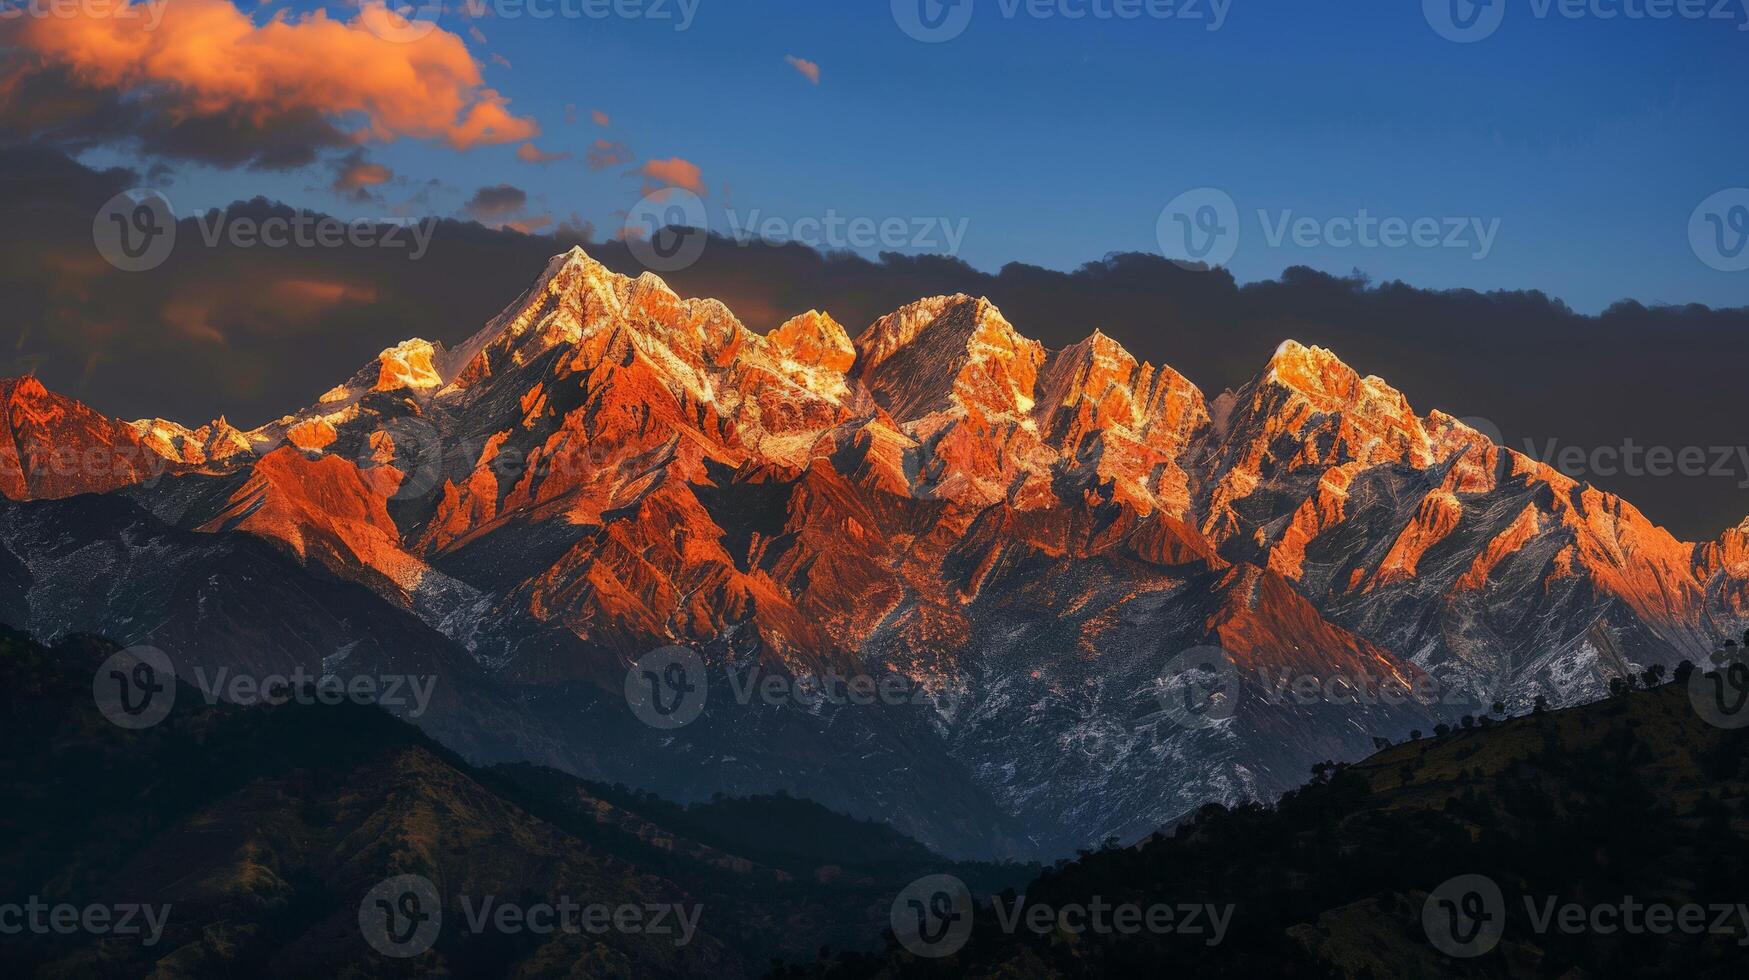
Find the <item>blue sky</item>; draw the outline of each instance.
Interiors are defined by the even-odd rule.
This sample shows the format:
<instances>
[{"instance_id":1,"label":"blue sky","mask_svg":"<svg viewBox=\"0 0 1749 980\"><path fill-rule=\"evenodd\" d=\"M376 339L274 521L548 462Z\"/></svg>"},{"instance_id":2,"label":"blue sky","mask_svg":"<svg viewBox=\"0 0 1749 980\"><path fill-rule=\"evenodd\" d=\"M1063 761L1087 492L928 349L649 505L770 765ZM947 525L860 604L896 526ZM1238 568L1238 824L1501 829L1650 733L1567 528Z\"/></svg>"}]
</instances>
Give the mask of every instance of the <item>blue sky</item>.
<instances>
[{"instance_id":1,"label":"blue sky","mask_svg":"<svg viewBox=\"0 0 1749 980\"><path fill-rule=\"evenodd\" d=\"M1698 259L1687 237L1691 212L1716 190L1749 186L1749 129L1741 103L1749 86L1749 15L1733 0L1728 20L1599 18L1622 0L1600 0L1584 17L1537 16L1540 0L1506 0L1500 28L1475 44L1441 38L1418 3L1233 1L1214 32L1208 0L1197 0L1198 20L1004 17L1003 0L975 0L964 34L944 43L922 44L901 31L887 0L699 0L691 27L678 32L679 0L665 0L666 19L492 17L476 20L445 13L438 24L465 37L477 25L487 43L467 40L490 84L543 126L538 146L573 158L540 166L516 161L513 145L456 149L405 138L369 150L398 175L375 203L348 202L329 189L326 167L277 174L180 165L169 193L181 212L260 194L342 215L375 216L408 203L431 178L441 182L411 207L422 213L455 214L478 187L507 183L529 192L528 213L582 217L610 235L641 186L622 166L594 173L581 161L594 139L621 140L640 160L682 157L702 169L711 224L722 232L746 216L964 222L960 257L987 271L1013 260L1066 269L1113 251L1158 250L1155 225L1165 204L1190 188L1217 187L1236 203L1241 235L1229 266L1242 281L1269 278L1297 264L1432 287L1538 288L1588 313L1617 300L1749 305L1749 272L1719 272ZM1265 226L1286 219L1355 217L1362 209L1376 217L1472 220L1497 228L1485 259L1472 248L1272 246ZM792 54L821 66L817 86L784 62ZM608 128L590 123L593 108L612 115ZM88 160L130 162L111 150Z\"/></svg>"}]
</instances>

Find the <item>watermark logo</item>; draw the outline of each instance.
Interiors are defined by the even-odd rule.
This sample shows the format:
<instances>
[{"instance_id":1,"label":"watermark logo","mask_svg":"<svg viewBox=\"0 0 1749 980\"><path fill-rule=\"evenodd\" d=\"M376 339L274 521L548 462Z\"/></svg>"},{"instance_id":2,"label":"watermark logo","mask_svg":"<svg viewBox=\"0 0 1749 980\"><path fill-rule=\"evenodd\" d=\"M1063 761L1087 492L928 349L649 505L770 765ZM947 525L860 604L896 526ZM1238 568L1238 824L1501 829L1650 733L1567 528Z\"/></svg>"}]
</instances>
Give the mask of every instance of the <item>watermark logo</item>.
<instances>
[{"instance_id":1,"label":"watermark logo","mask_svg":"<svg viewBox=\"0 0 1749 980\"><path fill-rule=\"evenodd\" d=\"M1134 935L1144 932L1160 935L1200 936L1205 946L1213 947L1223 942L1236 907L1231 904L1157 902L1144 907L1134 903L1112 903L1095 893L1085 902L1068 903L1058 906L1041 903L1028 904L1024 896L1018 896L1006 907L999 898L992 903L1000 929L1009 935L1025 929L1039 936L1058 934Z\"/></svg>"},{"instance_id":2,"label":"watermark logo","mask_svg":"<svg viewBox=\"0 0 1749 980\"><path fill-rule=\"evenodd\" d=\"M1728 730L1736 730L1749 726L1749 665L1740 660L1733 660L1710 672L1697 668L1690 675L1688 681L1688 694L1693 708L1702 719L1717 727Z\"/></svg>"},{"instance_id":3,"label":"watermark logo","mask_svg":"<svg viewBox=\"0 0 1749 980\"><path fill-rule=\"evenodd\" d=\"M974 0L891 0L892 15L900 30L915 40L925 43L943 43L959 37L968 28L974 12Z\"/></svg>"},{"instance_id":4,"label":"watermark logo","mask_svg":"<svg viewBox=\"0 0 1749 980\"><path fill-rule=\"evenodd\" d=\"M951 723L967 693L963 688L942 686L933 691L924 683L901 674L841 673L834 669L798 674L767 670L757 662L743 670L727 665L723 668L729 693L738 705L792 706L814 714L826 707L915 706L931 710ZM682 727L699 718L710 690L708 671L698 653L682 646L670 646L654 651L637 661L628 672L624 687L626 699L635 717L665 731Z\"/></svg>"},{"instance_id":5,"label":"watermark logo","mask_svg":"<svg viewBox=\"0 0 1749 980\"><path fill-rule=\"evenodd\" d=\"M444 477L444 454L443 433L439 427L428 419L416 416L405 416L389 421L371 435L360 447L356 461L362 468L388 464L402 473L401 480L388 499L395 500L422 499L438 489Z\"/></svg>"},{"instance_id":6,"label":"watermark logo","mask_svg":"<svg viewBox=\"0 0 1749 980\"><path fill-rule=\"evenodd\" d=\"M1676 20L1697 21L1709 20L1733 23L1738 31L1749 30L1749 6L1741 0L1527 0L1528 14L1537 21L1590 19L1604 21L1622 20L1631 22ZM1423 12L1428 23L1439 36L1455 43L1473 43L1490 37L1499 30L1507 14L1508 0L1423 0Z\"/></svg>"},{"instance_id":7,"label":"watermark logo","mask_svg":"<svg viewBox=\"0 0 1749 980\"><path fill-rule=\"evenodd\" d=\"M1428 23L1442 38L1457 43L1471 43L1483 40L1493 35L1504 21L1506 0L1423 0L1423 13Z\"/></svg>"},{"instance_id":8,"label":"watermark logo","mask_svg":"<svg viewBox=\"0 0 1749 980\"><path fill-rule=\"evenodd\" d=\"M419 0L413 3L397 3L392 6L380 0L368 0L360 8L359 19L372 34L391 43L414 43L438 28L437 20L443 12L443 0Z\"/></svg>"},{"instance_id":9,"label":"watermark logo","mask_svg":"<svg viewBox=\"0 0 1749 980\"><path fill-rule=\"evenodd\" d=\"M291 215L274 215L259 219L215 209L195 218L202 243L209 248L217 248L222 242L234 248L371 248L406 251L408 261L417 261L426 255L439 220L431 217L414 222L398 218L368 219L343 219L324 214L301 211Z\"/></svg>"},{"instance_id":10,"label":"watermark logo","mask_svg":"<svg viewBox=\"0 0 1749 980\"><path fill-rule=\"evenodd\" d=\"M1186 650L1169 660L1156 677L1157 695L1165 715L1183 728L1194 729L1208 728L1232 718L1237 710L1242 685L1239 672L1224 650L1217 646L1198 646Z\"/></svg>"},{"instance_id":11,"label":"watermark logo","mask_svg":"<svg viewBox=\"0 0 1749 980\"><path fill-rule=\"evenodd\" d=\"M1490 952L1500 941L1505 926L1505 902L1499 885L1484 875L1468 874L1449 879L1431 892L1423 907L1422 924L1429 941L1436 949L1455 958L1473 958Z\"/></svg>"},{"instance_id":12,"label":"watermark logo","mask_svg":"<svg viewBox=\"0 0 1749 980\"><path fill-rule=\"evenodd\" d=\"M1694 254L1709 267L1722 272L1737 272L1749 270L1749 188L1738 187L1722 190L1706 198L1691 214L1688 227L1689 241Z\"/></svg>"},{"instance_id":13,"label":"watermark logo","mask_svg":"<svg viewBox=\"0 0 1749 980\"><path fill-rule=\"evenodd\" d=\"M890 923L894 936L903 947L917 956L931 959L949 956L963 948L970 936L974 925L974 900L966 883L951 875L940 874L922 877L912 882L895 897L890 910Z\"/></svg>"},{"instance_id":14,"label":"watermark logo","mask_svg":"<svg viewBox=\"0 0 1749 980\"><path fill-rule=\"evenodd\" d=\"M703 200L696 194L681 188L662 188L645 195L628 211L622 227L622 237L632 255L649 271L668 273L690 268L703 255L708 237L708 216Z\"/></svg>"},{"instance_id":15,"label":"watermark logo","mask_svg":"<svg viewBox=\"0 0 1749 980\"><path fill-rule=\"evenodd\" d=\"M994 0L997 13L1005 20L1070 21L1131 22L1144 20L1200 23L1207 32L1220 31L1231 8L1232 0ZM940 43L953 40L965 32L974 14L974 0L892 0L892 17L903 33L923 43Z\"/></svg>"},{"instance_id":16,"label":"watermark logo","mask_svg":"<svg viewBox=\"0 0 1749 980\"><path fill-rule=\"evenodd\" d=\"M998 898L991 905L997 928L1010 936L1024 931L1039 936L1066 935L1134 935L1142 933L1201 937L1210 948L1224 941L1236 907L1230 904L1156 902L1145 906L1134 903L1113 903L1094 893L1087 901L1057 905L1029 901L1023 894L1008 901ZM973 930L976 904L965 883L952 875L938 874L916 879L896 896L888 916L894 936L905 949L920 957L935 959L953 955L965 946Z\"/></svg>"},{"instance_id":17,"label":"watermark logo","mask_svg":"<svg viewBox=\"0 0 1749 980\"><path fill-rule=\"evenodd\" d=\"M359 905L358 922L361 933L370 946L383 955L395 958L407 958L417 956L429 950L438 938L443 922L442 902L436 887L430 879L420 875L408 874L388 878L368 891Z\"/></svg>"},{"instance_id":18,"label":"watermark logo","mask_svg":"<svg viewBox=\"0 0 1749 980\"><path fill-rule=\"evenodd\" d=\"M17 935L27 932L36 935L67 935L82 934L98 936L139 937L141 947L153 947L159 943L172 909L170 904L157 905L133 903L75 905L70 903L49 904L33 894L25 903L0 903L0 935Z\"/></svg>"},{"instance_id":19,"label":"watermark logo","mask_svg":"<svg viewBox=\"0 0 1749 980\"><path fill-rule=\"evenodd\" d=\"M168 199L162 192L151 189L136 189L116 194L99 209L92 226L93 240L98 253L116 269L126 272L143 272L156 268L168 258L174 247L176 236L176 217Z\"/></svg>"},{"instance_id":20,"label":"watermark logo","mask_svg":"<svg viewBox=\"0 0 1749 980\"><path fill-rule=\"evenodd\" d=\"M708 680L704 663L698 653L684 646L673 645L658 649L639 659L627 672L624 687L627 702L636 718L653 727L664 730L678 729L694 721L703 710L708 696Z\"/></svg>"},{"instance_id":21,"label":"watermark logo","mask_svg":"<svg viewBox=\"0 0 1749 980\"><path fill-rule=\"evenodd\" d=\"M1458 216L1433 217L1376 216L1364 207L1352 215L1335 215L1322 218L1304 215L1296 217L1293 209L1282 209L1272 214L1263 208L1256 211L1266 245L1273 250L1289 244L1298 248L1370 249L1435 248L1468 250L1470 259L1483 262L1491 254L1502 223L1500 217Z\"/></svg>"},{"instance_id":22,"label":"watermark logo","mask_svg":"<svg viewBox=\"0 0 1749 980\"><path fill-rule=\"evenodd\" d=\"M1526 437L1516 451L1577 481L1624 476L1629 477L1731 479L1739 489L1749 488L1749 445L1686 445L1641 444L1628 436L1618 445L1581 446L1561 444L1558 439L1550 438L1540 441ZM1471 417L1459 421L1486 436L1497 445L1510 449L1496 426L1486 419Z\"/></svg>"},{"instance_id":23,"label":"watermark logo","mask_svg":"<svg viewBox=\"0 0 1749 980\"><path fill-rule=\"evenodd\" d=\"M476 935L492 932L507 935L521 934L548 935L557 932L569 935L617 933L672 937L673 946L680 947L689 944L696 934L703 905L675 903L611 904L581 902L569 896L560 896L557 901L528 903L504 901L488 894L476 901L466 894L459 897L466 931Z\"/></svg>"},{"instance_id":24,"label":"watermark logo","mask_svg":"<svg viewBox=\"0 0 1749 980\"><path fill-rule=\"evenodd\" d=\"M1551 934L1732 936L1739 947L1749 946L1749 903L1686 903L1644 902L1629 894L1617 900L1585 902L1564 901L1560 895L1523 895L1519 897L1530 931L1538 936ZM1448 879L1431 893L1423 907L1423 928L1430 943L1441 952L1458 959L1484 956L1499 946L1507 926L1507 902L1497 882L1485 875L1467 874Z\"/></svg>"},{"instance_id":25,"label":"watermark logo","mask_svg":"<svg viewBox=\"0 0 1749 980\"><path fill-rule=\"evenodd\" d=\"M1204 187L1184 192L1173 198L1159 214L1156 225L1156 236L1163 255L1182 267L1195 270L1222 266L1230 262L1238 248L1240 229L1238 209L1232 197L1218 188Z\"/></svg>"},{"instance_id":26,"label":"watermark logo","mask_svg":"<svg viewBox=\"0 0 1749 980\"><path fill-rule=\"evenodd\" d=\"M943 216L890 217L847 216L829 208L823 216L810 216L791 220L775 216L763 216L758 209L744 213L728 208L724 213L731 234L742 247L758 241L775 244L794 243L825 250L866 249L933 251L938 254L959 255L970 220L962 217L956 220Z\"/></svg>"},{"instance_id":27,"label":"watermark logo","mask_svg":"<svg viewBox=\"0 0 1749 980\"><path fill-rule=\"evenodd\" d=\"M688 31L695 20L701 0L462 0L446 9L442 0L418 0L408 3L367 0L360 12L360 19L366 28L379 37L392 43L414 43L438 29L440 17L447 11L465 22L489 19L498 22L527 19L535 21L568 20L672 22L674 32Z\"/></svg>"},{"instance_id":28,"label":"watermark logo","mask_svg":"<svg viewBox=\"0 0 1749 980\"><path fill-rule=\"evenodd\" d=\"M276 706L290 702L308 706L313 705L335 706L349 701L356 705L380 705L400 717L420 718L428 711L437 683L437 675L359 674L348 678L333 674L310 675L300 664L289 673L260 676L223 667L209 675L203 667L194 667L194 682L209 706L223 701L244 706L263 704Z\"/></svg>"},{"instance_id":29,"label":"watermark logo","mask_svg":"<svg viewBox=\"0 0 1749 980\"><path fill-rule=\"evenodd\" d=\"M148 32L155 30L160 24L169 0L142 0L130 3L125 0L0 0L0 23L21 18L92 21L112 20L133 22L144 21L137 29Z\"/></svg>"},{"instance_id":30,"label":"watermark logo","mask_svg":"<svg viewBox=\"0 0 1749 980\"><path fill-rule=\"evenodd\" d=\"M117 726L129 730L145 729L162 722L169 714L175 702L177 687L174 667L167 654L151 646L134 646L117 652L105 660L95 673L92 684L93 698L101 714Z\"/></svg>"},{"instance_id":31,"label":"watermark logo","mask_svg":"<svg viewBox=\"0 0 1749 980\"><path fill-rule=\"evenodd\" d=\"M1272 249L1440 249L1467 250L1472 261L1486 261L1494 248L1502 222L1499 217L1378 215L1363 207L1353 213L1322 216L1297 214L1293 208L1258 209L1254 213L1264 245ZM1166 205L1156 221L1156 237L1162 255L1185 269L1202 270L1229 265L1243 238L1241 215L1232 197L1218 188L1206 187L1181 193Z\"/></svg>"}]
</instances>

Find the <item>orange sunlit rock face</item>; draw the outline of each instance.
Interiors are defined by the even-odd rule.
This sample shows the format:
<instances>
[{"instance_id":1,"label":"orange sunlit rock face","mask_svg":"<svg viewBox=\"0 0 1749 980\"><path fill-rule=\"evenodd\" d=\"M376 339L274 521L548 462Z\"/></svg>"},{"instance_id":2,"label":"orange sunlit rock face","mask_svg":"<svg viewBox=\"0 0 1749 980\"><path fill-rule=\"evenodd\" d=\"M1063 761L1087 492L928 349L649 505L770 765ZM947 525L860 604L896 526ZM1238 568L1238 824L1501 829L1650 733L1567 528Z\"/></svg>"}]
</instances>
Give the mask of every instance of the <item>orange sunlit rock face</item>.
<instances>
[{"instance_id":1,"label":"orange sunlit rock face","mask_svg":"<svg viewBox=\"0 0 1749 980\"><path fill-rule=\"evenodd\" d=\"M0 494L12 500L49 499L110 490L139 483L163 474L173 461L147 445L132 427L110 420L75 400L48 392L34 376L0 380Z\"/></svg>"},{"instance_id":2,"label":"orange sunlit rock face","mask_svg":"<svg viewBox=\"0 0 1749 980\"><path fill-rule=\"evenodd\" d=\"M1387 661L1394 672L1536 664L1556 654L1589 663L1603 635L1615 656L1693 655L1749 610L1749 533L1739 527L1706 544L1680 543L1624 502L1502 447L1440 411L1418 416L1405 395L1321 349L1286 341L1253 382L1212 401L1171 367L1141 362L1102 332L1056 352L1029 340L987 300L962 295L920 299L852 334L823 311L804 312L761 336L712 299L682 299L654 275L619 276L578 250L554 258L532 288L473 337L452 349L414 339L390 349L307 408L247 434L218 421L194 431L160 420L120 426L23 378L6 386L9 427L0 490L19 499L137 483L147 472L118 462L104 478L60 479L45 468L42 446L63 446L120 459L130 454L241 480L203 528L251 532L418 611L433 589L492 596L494 615L521 616L599 647L630 653L661 639L708 643L731 633L789 663L836 663L880 655L921 677L950 674L1018 596L1066 621L1100 623L1137 597L1217 573L1248 612L1208 624L1208 635L1257 656L1288 656L1259 638L1270 629L1303 632L1327 664ZM491 556L474 583L465 580L474 556Z\"/></svg>"}]
</instances>

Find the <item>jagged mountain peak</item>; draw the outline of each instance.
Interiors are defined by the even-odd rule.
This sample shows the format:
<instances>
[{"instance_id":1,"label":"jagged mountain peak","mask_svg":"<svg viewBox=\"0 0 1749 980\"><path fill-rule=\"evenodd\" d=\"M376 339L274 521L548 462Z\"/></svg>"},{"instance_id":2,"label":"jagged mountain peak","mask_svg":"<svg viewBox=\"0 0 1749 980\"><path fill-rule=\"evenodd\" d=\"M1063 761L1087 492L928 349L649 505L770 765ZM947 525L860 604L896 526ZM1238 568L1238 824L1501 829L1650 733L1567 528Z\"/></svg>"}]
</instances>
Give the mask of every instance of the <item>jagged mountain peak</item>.
<instances>
[{"instance_id":1,"label":"jagged mountain peak","mask_svg":"<svg viewBox=\"0 0 1749 980\"><path fill-rule=\"evenodd\" d=\"M512 365L526 363L558 344L580 340L590 313L598 317L623 315L626 296L632 292L633 279L609 270L577 245L568 251L552 256L536 281L500 313L455 350L445 364L443 373L448 383L465 388ZM663 291L646 281L639 294L646 296Z\"/></svg>"},{"instance_id":2,"label":"jagged mountain peak","mask_svg":"<svg viewBox=\"0 0 1749 980\"><path fill-rule=\"evenodd\" d=\"M11 378L0 379L0 400L8 404L26 400L48 398L50 393L35 375L29 374Z\"/></svg>"},{"instance_id":3,"label":"jagged mountain peak","mask_svg":"<svg viewBox=\"0 0 1749 980\"><path fill-rule=\"evenodd\" d=\"M1319 402L1338 402L1350 399L1361 382L1359 374L1332 351L1318 346L1307 346L1288 338L1279 345L1267 364L1262 377L1263 383L1274 383L1291 389Z\"/></svg>"},{"instance_id":4,"label":"jagged mountain peak","mask_svg":"<svg viewBox=\"0 0 1749 980\"><path fill-rule=\"evenodd\" d=\"M220 416L194 430L170 420L159 418L142 419L126 423L132 429L147 448L170 461L196 465L221 461L237 455L254 452L248 437Z\"/></svg>"},{"instance_id":5,"label":"jagged mountain peak","mask_svg":"<svg viewBox=\"0 0 1749 980\"><path fill-rule=\"evenodd\" d=\"M1044 346L1020 334L987 298L959 294L921 299L875 321L856 338L856 373L878 403L903 424L938 412L965 411L984 416L1029 417L1034 405L1034 386L1045 359Z\"/></svg>"},{"instance_id":6,"label":"jagged mountain peak","mask_svg":"<svg viewBox=\"0 0 1749 980\"><path fill-rule=\"evenodd\" d=\"M819 367L842 374L849 371L855 362L856 348L844 327L830 315L817 310L810 310L786 321L769 332L765 337L776 353L799 366L810 368Z\"/></svg>"},{"instance_id":7,"label":"jagged mountain peak","mask_svg":"<svg viewBox=\"0 0 1749 980\"><path fill-rule=\"evenodd\" d=\"M986 299L961 293L922 298L907 304L873 322L854 341L860 359L859 370L865 374L874 372L887 360L928 332L933 332L947 326L957 326L966 333L989 313L1000 319L1002 314Z\"/></svg>"}]
</instances>

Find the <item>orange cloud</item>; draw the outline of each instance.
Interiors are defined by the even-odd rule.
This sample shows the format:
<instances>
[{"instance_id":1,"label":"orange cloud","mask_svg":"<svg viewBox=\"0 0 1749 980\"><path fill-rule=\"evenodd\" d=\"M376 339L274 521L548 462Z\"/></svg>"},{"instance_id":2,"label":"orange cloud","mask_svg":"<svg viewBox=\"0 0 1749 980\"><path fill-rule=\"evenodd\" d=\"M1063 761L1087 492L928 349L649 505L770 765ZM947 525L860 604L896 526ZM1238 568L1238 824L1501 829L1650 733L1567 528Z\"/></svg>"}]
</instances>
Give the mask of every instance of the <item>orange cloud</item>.
<instances>
[{"instance_id":1,"label":"orange cloud","mask_svg":"<svg viewBox=\"0 0 1749 980\"><path fill-rule=\"evenodd\" d=\"M309 310L332 306L343 302L368 303L376 300L376 289L372 286L316 279L283 279L273 284L272 289L280 298L300 305Z\"/></svg>"},{"instance_id":2,"label":"orange cloud","mask_svg":"<svg viewBox=\"0 0 1749 980\"><path fill-rule=\"evenodd\" d=\"M645 180L642 193L648 196L672 188L680 188L702 197L708 194L699 166L681 158L676 157L665 160L649 160L631 172L643 176Z\"/></svg>"},{"instance_id":3,"label":"orange cloud","mask_svg":"<svg viewBox=\"0 0 1749 980\"><path fill-rule=\"evenodd\" d=\"M533 143L525 143L518 147L516 154L517 159L523 162L535 164L544 164L568 159L572 154L566 152L555 152L551 153L539 150Z\"/></svg>"},{"instance_id":4,"label":"orange cloud","mask_svg":"<svg viewBox=\"0 0 1749 980\"><path fill-rule=\"evenodd\" d=\"M151 96L153 109L175 119L241 118L264 130L279 122L313 114L350 130L353 140L440 139L456 149L519 141L538 135L539 126L507 109L507 99L483 85L479 67L459 36L440 29L398 43L382 27L407 24L378 0L368 0L353 21L340 22L321 9L300 17L282 14L259 25L227 0L177 0L161 7L161 20L153 30L142 6L122 0L110 17L28 18L16 22L11 45L28 56L27 71L61 71L81 85L129 96ZM139 6L138 16L125 15L132 6Z\"/></svg>"},{"instance_id":5,"label":"orange cloud","mask_svg":"<svg viewBox=\"0 0 1749 980\"><path fill-rule=\"evenodd\" d=\"M788 64L815 85L819 84L821 72L819 65L812 61L792 55L786 55L785 60Z\"/></svg>"},{"instance_id":6,"label":"orange cloud","mask_svg":"<svg viewBox=\"0 0 1749 980\"><path fill-rule=\"evenodd\" d=\"M333 185L335 190L350 192L385 183L394 176L387 166L358 159L345 162L338 172Z\"/></svg>"},{"instance_id":7,"label":"orange cloud","mask_svg":"<svg viewBox=\"0 0 1749 980\"><path fill-rule=\"evenodd\" d=\"M592 110L591 115L592 121L597 125L604 127L610 125L611 121L610 115L600 110Z\"/></svg>"}]
</instances>

